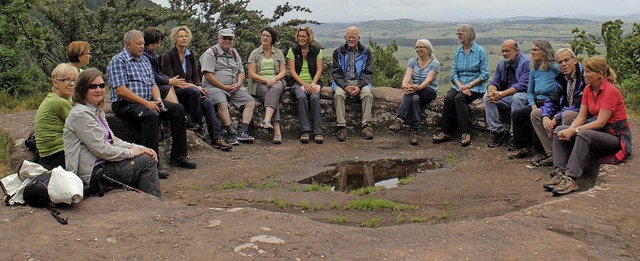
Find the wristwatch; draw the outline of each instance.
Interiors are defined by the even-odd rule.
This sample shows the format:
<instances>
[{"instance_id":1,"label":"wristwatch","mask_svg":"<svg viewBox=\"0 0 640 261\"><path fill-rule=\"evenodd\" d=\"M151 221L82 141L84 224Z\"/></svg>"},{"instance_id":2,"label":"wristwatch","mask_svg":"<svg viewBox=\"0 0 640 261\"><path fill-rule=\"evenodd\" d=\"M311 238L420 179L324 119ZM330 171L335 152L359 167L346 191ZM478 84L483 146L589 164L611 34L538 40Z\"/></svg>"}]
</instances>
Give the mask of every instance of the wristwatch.
<instances>
[{"instance_id":1,"label":"wristwatch","mask_svg":"<svg viewBox=\"0 0 640 261\"><path fill-rule=\"evenodd\" d=\"M503 97L502 92L503 91L499 91L499 95L501 99Z\"/></svg>"},{"instance_id":2,"label":"wristwatch","mask_svg":"<svg viewBox=\"0 0 640 261\"><path fill-rule=\"evenodd\" d=\"M579 133L579 130L577 126L575 129L576 134L577 133Z\"/></svg>"}]
</instances>

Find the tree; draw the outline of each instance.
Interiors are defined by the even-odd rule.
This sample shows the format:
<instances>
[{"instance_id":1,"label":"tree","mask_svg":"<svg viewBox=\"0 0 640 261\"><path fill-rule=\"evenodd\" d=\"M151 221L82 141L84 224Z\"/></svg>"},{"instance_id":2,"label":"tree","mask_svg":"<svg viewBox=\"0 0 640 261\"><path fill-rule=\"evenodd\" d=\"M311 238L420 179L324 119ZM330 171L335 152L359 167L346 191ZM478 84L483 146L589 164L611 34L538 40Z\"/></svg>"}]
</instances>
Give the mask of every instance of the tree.
<instances>
[{"instance_id":1,"label":"tree","mask_svg":"<svg viewBox=\"0 0 640 261\"><path fill-rule=\"evenodd\" d=\"M595 49L599 41L597 37L593 34L588 33L584 30L580 30L577 28L572 29L572 34L574 34L574 38L571 42L571 47L573 51L576 55L583 54L581 53L586 52L589 57L601 54Z\"/></svg>"},{"instance_id":2,"label":"tree","mask_svg":"<svg viewBox=\"0 0 640 261\"><path fill-rule=\"evenodd\" d=\"M373 54L373 66L374 76L372 82L372 86L379 86L400 87L401 85L404 74L404 70L399 65L399 61L393 55L398 49L398 44L394 41L385 47L376 44L373 40L369 40L369 47Z\"/></svg>"}]
</instances>

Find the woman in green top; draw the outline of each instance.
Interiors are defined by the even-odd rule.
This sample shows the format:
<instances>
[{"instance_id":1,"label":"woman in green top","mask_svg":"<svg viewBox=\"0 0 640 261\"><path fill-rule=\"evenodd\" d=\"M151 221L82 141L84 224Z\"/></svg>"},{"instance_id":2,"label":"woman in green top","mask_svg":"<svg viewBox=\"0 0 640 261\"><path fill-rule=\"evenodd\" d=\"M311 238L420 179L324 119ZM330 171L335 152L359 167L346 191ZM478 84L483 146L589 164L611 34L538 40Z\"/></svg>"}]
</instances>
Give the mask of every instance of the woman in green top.
<instances>
[{"instance_id":1,"label":"woman in green top","mask_svg":"<svg viewBox=\"0 0 640 261\"><path fill-rule=\"evenodd\" d=\"M301 143L308 143L310 139L310 132L312 132L314 142L319 144L323 143L322 118L320 100L320 93L321 87L319 83L322 72L323 58L322 50L312 44L314 40L314 34L312 29L306 26L298 29L296 35L297 44L289 50L287 55L289 67L291 71L291 76L296 80L292 87L297 98L300 127L302 134L300 139Z\"/></svg>"},{"instance_id":2,"label":"woman in green top","mask_svg":"<svg viewBox=\"0 0 640 261\"><path fill-rule=\"evenodd\" d=\"M74 90L74 86L79 74L77 68L71 64L66 63L56 65L51 74L52 82L51 94L50 92L40 105L35 116L35 128L36 144L40 158L40 164L44 167L49 170L58 166L65 167L65 162L63 142L63 128L67 117L71 109L72 105L70 99Z\"/></svg>"},{"instance_id":3,"label":"woman in green top","mask_svg":"<svg viewBox=\"0 0 640 261\"><path fill-rule=\"evenodd\" d=\"M280 126L280 98L284 89L284 84L282 80L286 75L285 59L283 53L272 45L277 41L277 33L272 27L265 27L261 32L261 46L253 50L248 59L248 76L254 81L248 90L255 95L265 105L265 116L263 121L259 126L267 129L274 129L274 133L273 144L280 144L282 141Z\"/></svg>"}]
</instances>

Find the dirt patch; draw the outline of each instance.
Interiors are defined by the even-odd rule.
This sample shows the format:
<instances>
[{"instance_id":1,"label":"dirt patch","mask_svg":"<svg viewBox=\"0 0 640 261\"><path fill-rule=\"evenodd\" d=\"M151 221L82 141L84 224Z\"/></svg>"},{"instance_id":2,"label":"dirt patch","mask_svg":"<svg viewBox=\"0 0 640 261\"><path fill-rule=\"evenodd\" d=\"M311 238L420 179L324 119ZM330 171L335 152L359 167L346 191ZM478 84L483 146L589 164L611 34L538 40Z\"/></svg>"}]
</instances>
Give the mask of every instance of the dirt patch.
<instances>
[{"instance_id":1,"label":"dirt patch","mask_svg":"<svg viewBox=\"0 0 640 261\"><path fill-rule=\"evenodd\" d=\"M0 259L35 260L66 258L93 260L116 259L168 259L231 260L249 256L268 257L286 260L305 259L353 260L374 259L406 260L477 259L548 259L560 256L570 259L638 259L640 228L637 191L637 169L633 160L611 169L595 183L595 188L559 198L543 191L541 184L547 179L550 168L526 168L527 160L507 160L505 147L487 148L488 133L475 133L472 145L464 149L457 141L435 145L427 139L436 131L429 129L424 132L419 146L409 146L407 132L401 135L379 132L374 140L366 141L353 134L347 142L339 143L329 136L324 144L300 144L295 137L286 137L283 145L272 145L269 140L234 147L232 152L205 150L191 152L190 157L200 164L196 170L171 169L171 178L161 181L164 198L160 200L132 192L114 191L101 198L92 198L61 210L69 219L69 226L58 225L45 211L24 207L0 207L0 238L5 242L30 242L28 246L21 244L2 244ZM333 173L344 162L376 162L392 176L418 175L404 185L360 195L311 189L309 185L300 183L320 173ZM386 200L375 211L347 207L355 201L368 199ZM402 164L427 160L441 164L441 168L428 169Z\"/></svg>"}]
</instances>

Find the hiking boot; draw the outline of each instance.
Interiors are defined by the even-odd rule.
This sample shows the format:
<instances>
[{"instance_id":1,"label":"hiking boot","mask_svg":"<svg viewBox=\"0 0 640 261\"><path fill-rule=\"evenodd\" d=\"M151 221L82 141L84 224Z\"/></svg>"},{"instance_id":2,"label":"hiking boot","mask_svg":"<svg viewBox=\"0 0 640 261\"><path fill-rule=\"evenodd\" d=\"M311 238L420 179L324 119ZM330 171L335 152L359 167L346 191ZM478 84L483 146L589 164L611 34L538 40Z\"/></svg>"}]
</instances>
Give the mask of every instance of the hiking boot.
<instances>
[{"instance_id":1,"label":"hiking boot","mask_svg":"<svg viewBox=\"0 0 640 261\"><path fill-rule=\"evenodd\" d=\"M552 193L556 196L565 195L575 191L579 191L579 187L573 178L570 177L565 175L562 180L552 191Z\"/></svg>"},{"instance_id":2,"label":"hiking boot","mask_svg":"<svg viewBox=\"0 0 640 261\"><path fill-rule=\"evenodd\" d=\"M540 161L547 159L549 157L545 154L547 153L541 153L537 154L532 158L528 161L535 165L538 165Z\"/></svg>"},{"instance_id":3,"label":"hiking boot","mask_svg":"<svg viewBox=\"0 0 640 261\"><path fill-rule=\"evenodd\" d=\"M232 148L232 146L228 143L221 137L216 140L216 141L212 143L212 147L223 151L230 151Z\"/></svg>"},{"instance_id":4,"label":"hiking boot","mask_svg":"<svg viewBox=\"0 0 640 261\"><path fill-rule=\"evenodd\" d=\"M553 156L550 156L545 159L538 162L538 165L541 166L553 166Z\"/></svg>"},{"instance_id":5,"label":"hiking boot","mask_svg":"<svg viewBox=\"0 0 640 261\"><path fill-rule=\"evenodd\" d=\"M281 144L282 142L282 138L281 134L274 134L274 137L272 141L273 144Z\"/></svg>"},{"instance_id":6,"label":"hiking boot","mask_svg":"<svg viewBox=\"0 0 640 261\"><path fill-rule=\"evenodd\" d=\"M306 133L306 132L302 134L300 138L300 142L303 144L307 144L309 142L310 138L310 137L309 133Z\"/></svg>"},{"instance_id":7,"label":"hiking boot","mask_svg":"<svg viewBox=\"0 0 640 261\"><path fill-rule=\"evenodd\" d=\"M231 145L232 145L236 146L240 144L236 134L234 133L232 134L230 134L227 142Z\"/></svg>"},{"instance_id":8,"label":"hiking boot","mask_svg":"<svg viewBox=\"0 0 640 261\"><path fill-rule=\"evenodd\" d=\"M531 148L527 147L525 147L512 152L507 153L507 157L510 159L523 158L527 157L531 155Z\"/></svg>"},{"instance_id":9,"label":"hiking boot","mask_svg":"<svg viewBox=\"0 0 640 261\"><path fill-rule=\"evenodd\" d=\"M362 134L365 140L370 140L374 138L374 136L372 128L369 126L365 126L362 131Z\"/></svg>"},{"instance_id":10,"label":"hiking boot","mask_svg":"<svg viewBox=\"0 0 640 261\"><path fill-rule=\"evenodd\" d=\"M237 136L237 140L244 143L253 143L255 139L254 138L253 136L252 136L248 133L244 131L243 131Z\"/></svg>"},{"instance_id":11,"label":"hiking boot","mask_svg":"<svg viewBox=\"0 0 640 261\"><path fill-rule=\"evenodd\" d=\"M315 135L314 140L315 143L318 144L322 144L324 141L323 135L319 134L317 135Z\"/></svg>"},{"instance_id":12,"label":"hiking boot","mask_svg":"<svg viewBox=\"0 0 640 261\"><path fill-rule=\"evenodd\" d=\"M514 151L518 150L514 143L512 137L509 141L508 151Z\"/></svg>"},{"instance_id":13,"label":"hiking boot","mask_svg":"<svg viewBox=\"0 0 640 261\"><path fill-rule=\"evenodd\" d=\"M418 145L418 136L419 138L418 131L416 130L412 130L410 134L410 145Z\"/></svg>"},{"instance_id":14,"label":"hiking boot","mask_svg":"<svg viewBox=\"0 0 640 261\"><path fill-rule=\"evenodd\" d=\"M392 131L397 131L401 130L403 122L403 120L397 117L393 124L390 125L389 128Z\"/></svg>"},{"instance_id":15,"label":"hiking boot","mask_svg":"<svg viewBox=\"0 0 640 261\"><path fill-rule=\"evenodd\" d=\"M336 134L337 139L339 142L346 141L347 137L347 131L346 127L340 127Z\"/></svg>"},{"instance_id":16,"label":"hiking boot","mask_svg":"<svg viewBox=\"0 0 640 261\"><path fill-rule=\"evenodd\" d=\"M470 133L463 133L461 136L461 144L464 148L465 147L469 146L471 142L471 138Z\"/></svg>"},{"instance_id":17,"label":"hiking boot","mask_svg":"<svg viewBox=\"0 0 640 261\"><path fill-rule=\"evenodd\" d=\"M488 147L498 147L504 144L506 140L508 137L508 133L506 132L492 132L492 140L488 143Z\"/></svg>"},{"instance_id":18,"label":"hiking boot","mask_svg":"<svg viewBox=\"0 0 640 261\"><path fill-rule=\"evenodd\" d=\"M543 188L548 191L550 191L557 187L561 182L563 180L564 176L562 173L556 173L550 180L550 181L543 184Z\"/></svg>"},{"instance_id":19,"label":"hiking boot","mask_svg":"<svg viewBox=\"0 0 640 261\"><path fill-rule=\"evenodd\" d=\"M159 179L167 179L169 176L170 175L168 171L164 169L158 169L158 175Z\"/></svg>"},{"instance_id":20,"label":"hiking boot","mask_svg":"<svg viewBox=\"0 0 640 261\"><path fill-rule=\"evenodd\" d=\"M441 132L436 135L435 134L432 138L433 143L440 143L452 140L452 138L451 136L446 134L442 132Z\"/></svg>"},{"instance_id":21,"label":"hiking boot","mask_svg":"<svg viewBox=\"0 0 640 261\"><path fill-rule=\"evenodd\" d=\"M195 169L197 165L197 163L193 162L186 156L182 156L175 159L170 159L169 161L169 165L182 168L191 169Z\"/></svg>"},{"instance_id":22,"label":"hiking boot","mask_svg":"<svg viewBox=\"0 0 640 261\"><path fill-rule=\"evenodd\" d=\"M269 129L267 130L274 129L273 125L269 122L267 121L263 121L259 126L260 128Z\"/></svg>"}]
</instances>

